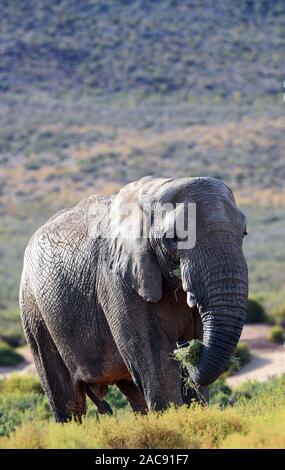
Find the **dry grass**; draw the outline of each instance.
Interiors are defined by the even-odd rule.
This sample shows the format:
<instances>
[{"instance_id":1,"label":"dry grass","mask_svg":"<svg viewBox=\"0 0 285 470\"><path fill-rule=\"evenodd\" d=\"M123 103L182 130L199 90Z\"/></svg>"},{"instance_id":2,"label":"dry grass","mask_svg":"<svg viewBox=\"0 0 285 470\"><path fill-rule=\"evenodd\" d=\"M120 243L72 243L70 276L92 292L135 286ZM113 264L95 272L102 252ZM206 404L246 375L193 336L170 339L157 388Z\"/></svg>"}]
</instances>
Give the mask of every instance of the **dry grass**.
<instances>
[{"instance_id":1,"label":"dry grass","mask_svg":"<svg viewBox=\"0 0 285 470\"><path fill-rule=\"evenodd\" d=\"M259 208L271 208L273 207L278 208L285 207L285 189L269 188L245 188L247 189L239 190L235 191L235 197L238 205L245 205L254 207Z\"/></svg>"},{"instance_id":2,"label":"dry grass","mask_svg":"<svg viewBox=\"0 0 285 470\"><path fill-rule=\"evenodd\" d=\"M272 416L271 419L265 419L258 421L258 418L252 419L249 433L234 433L228 436L223 442L221 447L227 449L227 448L252 449L285 449L285 431L284 429L285 411Z\"/></svg>"},{"instance_id":3,"label":"dry grass","mask_svg":"<svg viewBox=\"0 0 285 470\"><path fill-rule=\"evenodd\" d=\"M195 404L178 408L171 407L164 412L152 412L144 416L134 414L126 407L114 416L104 416L99 419L94 415L85 416L82 425L75 421L65 424L56 424L44 410L44 402L35 399L43 397L42 391L38 390L39 384L35 378L26 378L15 376L1 382L0 392L1 404L6 420L14 419L14 428L9 425L0 440L0 448L143 448L147 449L176 448L284 448L285 440L284 422L285 418L285 398L284 393L285 377L272 379L265 383L251 382L243 385L232 395L233 405L228 404L219 409L217 400L224 387L216 388L216 400L211 394L212 405L205 407ZM25 410L29 399L33 408L32 413L19 415L21 406ZM19 416L15 416L10 409L14 402Z\"/></svg>"},{"instance_id":4,"label":"dry grass","mask_svg":"<svg viewBox=\"0 0 285 470\"><path fill-rule=\"evenodd\" d=\"M85 419L82 425L75 422L62 425L51 422L47 424L40 422L27 422L8 439L4 438L0 441L1 447L16 448L149 448L188 448L217 447L228 434L242 431L245 426L242 419L231 409L222 412L215 408L204 410L197 406L190 409L183 408L177 409L171 408L164 413L151 413L146 416L127 414L120 422L114 417L104 417L98 422L93 419Z\"/></svg>"},{"instance_id":5,"label":"dry grass","mask_svg":"<svg viewBox=\"0 0 285 470\"><path fill-rule=\"evenodd\" d=\"M204 409L194 405L191 409L182 408L178 409L171 408L163 413L151 413L146 416L134 415L127 413L120 421L113 417L102 417L99 423L93 418L85 419L81 425L73 421L67 424L55 424L54 422L32 421L24 423L10 438L0 438L0 448L67 448L71 449L80 448L143 448L147 449L174 448L284 448L285 442L285 433L284 424L285 414L284 410L256 415L244 413L237 409L228 408L224 410L220 410L215 407Z\"/></svg>"}]
</instances>

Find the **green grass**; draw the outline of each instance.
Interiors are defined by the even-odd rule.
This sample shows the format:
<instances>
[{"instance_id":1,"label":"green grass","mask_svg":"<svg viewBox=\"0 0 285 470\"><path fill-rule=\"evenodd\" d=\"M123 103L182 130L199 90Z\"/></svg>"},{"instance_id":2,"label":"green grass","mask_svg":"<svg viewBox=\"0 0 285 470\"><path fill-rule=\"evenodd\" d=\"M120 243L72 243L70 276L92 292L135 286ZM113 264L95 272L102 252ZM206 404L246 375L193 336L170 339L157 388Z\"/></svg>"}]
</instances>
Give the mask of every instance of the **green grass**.
<instances>
[{"instance_id":1,"label":"green grass","mask_svg":"<svg viewBox=\"0 0 285 470\"><path fill-rule=\"evenodd\" d=\"M245 384L233 392L222 381L218 381L211 389L211 404L207 409L194 404L189 408L184 407L177 409L171 407L164 413L151 412L147 416L135 415L127 408L111 417L100 417L88 414L81 425L73 421L67 424L56 424L50 416L45 397L38 387L37 380L27 377L19 379L15 376L0 383L0 402L1 406L0 423L1 436L0 448L194 448L263 447L283 448L285 443L285 432L283 424L285 416L284 408L285 402L285 377L274 378L265 383L251 382ZM220 401L222 393L229 398L227 403Z\"/></svg>"}]
</instances>

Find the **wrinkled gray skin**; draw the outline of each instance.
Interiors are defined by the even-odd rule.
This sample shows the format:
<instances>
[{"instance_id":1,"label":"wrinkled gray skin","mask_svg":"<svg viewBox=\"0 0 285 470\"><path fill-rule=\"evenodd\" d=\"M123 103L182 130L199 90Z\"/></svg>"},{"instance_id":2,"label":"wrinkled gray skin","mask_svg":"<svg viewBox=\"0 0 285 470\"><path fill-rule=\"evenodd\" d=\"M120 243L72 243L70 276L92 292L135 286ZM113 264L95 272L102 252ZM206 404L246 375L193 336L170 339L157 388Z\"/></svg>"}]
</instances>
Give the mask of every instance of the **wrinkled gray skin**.
<instances>
[{"instance_id":1,"label":"wrinkled gray skin","mask_svg":"<svg viewBox=\"0 0 285 470\"><path fill-rule=\"evenodd\" d=\"M59 212L34 234L26 250L20 292L21 314L25 333L43 386L56 419L63 422L73 416L80 417L85 411L86 393L97 405L100 413L111 412L103 398L109 384L117 384L136 412L151 409L165 409L171 402L178 406L190 399L183 397L181 382L181 370L172 355L178 341L203 338L203 346L199 361L191 376L198 384L205 387L212 383L225 369L239 339L244 322L248 290L247 267L242 251L242 242L246 222L244 216L236 206L232 192L220 181L208 178L160 179L147 177L123 187L116 197L116 210L111 214L115 223L111 239L94 234L94 227L104 226L109 198L96 196L88 198L73 208ZM121 213L121 202L137 202L138 210L142 213L159 202L195 202L197 206L197 242L193 249L177 249L177 239L165 238L165 228L162 222L155 221L148 227L149 239L127 240L128 229ZM180 278L173 272L178 265L181 269L182 287ZM137 215L131 224L137 224ZM186 292L191 307L186 302Z\"/></svg>"}]
</instances>

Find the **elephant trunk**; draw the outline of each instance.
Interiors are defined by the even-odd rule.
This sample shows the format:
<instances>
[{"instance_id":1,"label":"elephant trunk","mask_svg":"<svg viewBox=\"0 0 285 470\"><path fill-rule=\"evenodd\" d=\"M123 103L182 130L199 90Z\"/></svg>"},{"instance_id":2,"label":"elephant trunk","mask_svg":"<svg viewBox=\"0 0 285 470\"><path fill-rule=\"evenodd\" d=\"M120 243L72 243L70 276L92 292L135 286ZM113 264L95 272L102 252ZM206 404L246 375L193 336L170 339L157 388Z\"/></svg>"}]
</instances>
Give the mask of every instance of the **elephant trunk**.
<instances>
[{"instance_id":1,"label":"elephant trunk","mask_svg":"<svg viewBox=\"0 0 285 470\"><path fill-rule=\"evenodd\" d=\"M192 284L189 280L193 274L193 267L188 271L184 265L183 274L187 276L187 270L189 274L188 282L184 277L184 290L188 290L189 285L196 296L202 321L203 329L203 344L199 356L198 362L189 372L192 379L197 385L206 386L212 383L227 369L230 359L234 353L237 344L244 324L247 302L248 287L247 270L246 264L242 254L240 251L234 255L232 251L226 258L223 256L211 259L212 268L207 265L207 271L203 269L199 269L200 274L194 277L198 279L198 285L195 281L194 289Z\"/></svg>"},{"instance_id":2,"label":"elephant trunk","mask_svg":"<svg viewBox=\"0 0 285 470\"><path fill-rule=\"evenodd\" d=\"M203 345L200 352L199 361L194 368L191 369L190 374L192 379L197 385L206 386L212 383L225 371L234 352L240 336L244 321L245 309L234 309L229 305L228 307L216 308L202 312L201 313L203 328Z\"/></svg>"}]
</instances>

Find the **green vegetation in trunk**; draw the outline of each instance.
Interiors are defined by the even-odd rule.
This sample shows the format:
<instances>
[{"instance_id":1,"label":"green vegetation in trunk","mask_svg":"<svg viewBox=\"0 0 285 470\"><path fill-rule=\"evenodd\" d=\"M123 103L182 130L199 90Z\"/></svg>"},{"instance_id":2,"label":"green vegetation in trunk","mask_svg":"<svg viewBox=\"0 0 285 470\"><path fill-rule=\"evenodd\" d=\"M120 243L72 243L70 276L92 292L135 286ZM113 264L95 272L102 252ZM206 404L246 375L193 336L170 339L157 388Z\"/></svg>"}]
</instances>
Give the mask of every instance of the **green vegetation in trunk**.
<instances>
[{"instance_id":1,"label":"green vegetation in trunk","mask_svg":"<svg viewBox=\"0 0 285 470\"><path fill-rule=\"evenodd\" d=\"M181 366L186 368L191 376L191 372L198 364L201 351L203 344L201 340L194 339L189 342L187 346L180 347L174 350L174 357L181 365ZM240 367L240 362L239 358L232 356L229 361L227 371L227 375L230 375L237 371ZM186 387L193 388L198 396L204 401L201 394L199 390L199 386L189 376L185 382Z\"/></svg>"},{"instance_id":2,"label":"green vegetation in trunk","mask_svg":"<svg viewBox=\"0 0 285 470\"><path fill-rule=\"evenodd\" d=\"M181 363L182 366L187 368L190 369L194 367L198 364L199 358L203 343L200 340L194 339L189 342L187 346L185 346L178 348L174 350L174 356L177 361Z\"/></svg>"}]
</instances>

